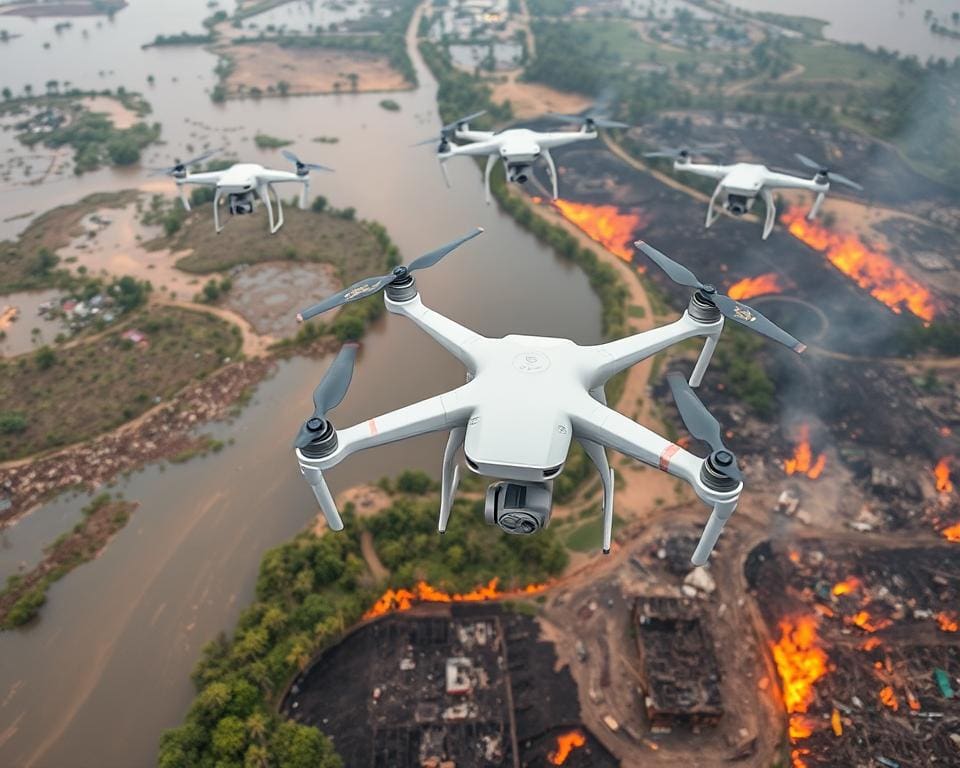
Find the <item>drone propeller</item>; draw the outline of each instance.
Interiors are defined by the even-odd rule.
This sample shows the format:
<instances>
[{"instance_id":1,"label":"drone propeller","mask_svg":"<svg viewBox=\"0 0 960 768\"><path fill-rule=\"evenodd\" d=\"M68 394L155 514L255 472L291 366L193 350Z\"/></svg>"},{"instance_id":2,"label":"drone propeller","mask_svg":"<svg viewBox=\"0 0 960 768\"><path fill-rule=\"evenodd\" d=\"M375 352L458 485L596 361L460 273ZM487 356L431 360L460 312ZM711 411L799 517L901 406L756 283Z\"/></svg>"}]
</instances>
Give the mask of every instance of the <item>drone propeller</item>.
<instances>
[{"instance_id":1,"label":"drone propeller","mask_svg":"<svg viewBox=\"0 0 960 768\"><path fill-rule=\"evenodd\" d=\"M333 172L333 169L319 164L303 162L291 151L284 149L281 154L288 160L296 165L296 175L304 176L308 174L310 170L315 170Z\"/></svg>"},{"instance_id":2,"label":"drone propeller","mask_svg":"<svg viewBox=\"0 0 960 768\"><path fill-rule=\"evenodd\" d=\"M790 348L800 355L807 347L757 311L746 305L718 292L715 286L703 283L688 269L642 241L638 241L634 244L665 272L670 279L682 286L696 289L704 300L714 305L724 317L735 321L748 328Z\"/></svg>"},{"instance_id":3,"label":"drone propeller","mask_svg":"<svg viewBox=\"0 0 960 768\"><path fill-rule=\"evenodd\" d=\"M181 176L186 174L188 167L204 161L212 157L221 151L219 148L207 152L190 160L183 162L178 161L172 166L164 168L154 168L150 169L150 176L164 175L175 176Z\"/></svg>"},{"instance_id":4,"label":"drone propeller","mask_svg":"<svg viewBox=\"0 0 960 768\"><path fill-rule=\"evenodd\" d=\"M449 140L453 134L471 121L486 114L486 110L482 110L460 118L455 121L442 126L438 135L412 145L415 147L440 142L440 152L445 151L444 147L449 145Z\"/></svg>"},{"instance_id":5,"label":"drone propeller","mask_svg":"<svg viewBox=\"0 0 960 768\"><path fill-rule=\"evenodd\" d=\"M404 281L411 272L431 267L464 243L481 234L484 230L479 227L470 233L441 247L419 257L407 266L400 265L387 275L362 280L298 314L297 321L303 322L336 307L364 298L386 288L390 284Z\"/></svg>"},{"instance_id":6,"label":"drone propeller","mask_svg":"<svg viewBox=\"0 0 960 768\"><path fill-rule=\"evenodd\" d=\"M669 386L682 420L689 433L695 438L708 444L712 452L708 461L711 469L733 481L742 482L742 474L739 468L735 454L724 444L719 423L693 391L683 375L673 371L667 375Z\"/></svg>"},{"instance_id":7,"label":"drone propeller","mask_svg":"<svg viewBox=\"0 0 960 768\"><path fill-rule=\"evenodd\" d=\"M606 115L605 105L597 105L578 115L562 113L547 113L547 117L565 122L574 123L580 123L589 128L627 128L632 127L625 123L608 119Z\"/></svg>"},{"instance_id":8,"label":"drone propeller","mask_svg":"<svg viewBox=\"0 0 960 768\"><path fill-rule=\"evenodd\" d=\"M302 424L294 442L294 447L301 449L307 448L312 442L327 435L329 423L326 418L327 412L337 407L343 400L351 383L358 346L355 342L344 345L313 393L314 411L311 417Z\"/></svg>"},{"instance_id":9,"label":"drone propeller","mask_svg":"<svg viewBox=\"0 0 960 768\"><path fill-rule=\"evenodd\" d=\"M835 181L860 191L864 189L861 185L842 175L837 173L831 172L829 168L823 164L818 163L803 154L795 153L795 157L804 165L809 168L816 170L818 175L825 177L829 181Z\"/></svg>"},{"instance_id":10,"label":"drone propeller","mask_svg":"<svg viewBox=\"0 0 960 768\"><path fill-rule=\"evenodd\" d=\"M700 145L696 147L665 148L654 152L644 153L644 157L651 158L660 158L687 159L695 154L709 155L724 145L717 143L713 144Z\"/></svg>"}]
</instances>

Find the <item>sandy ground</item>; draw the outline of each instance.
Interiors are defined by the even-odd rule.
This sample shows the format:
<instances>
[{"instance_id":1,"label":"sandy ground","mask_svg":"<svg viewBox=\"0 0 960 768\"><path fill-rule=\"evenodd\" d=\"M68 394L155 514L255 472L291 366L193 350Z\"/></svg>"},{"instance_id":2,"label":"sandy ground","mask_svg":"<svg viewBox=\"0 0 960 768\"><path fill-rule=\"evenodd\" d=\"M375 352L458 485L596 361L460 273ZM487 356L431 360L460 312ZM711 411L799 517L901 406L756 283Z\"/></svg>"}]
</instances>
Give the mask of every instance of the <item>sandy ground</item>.
<instances>
[{"instance_id":1,"label":"sandy ground","mask_svg":"<svg viewBox=\"0 0 960 768\"><path fill-rule=\"evenodd\" d=\"M543 84L521 82L517 80L517 73L509 73L505 82L493 86L493 99L498 102L509 100L515 117L519 119L527 119L541 116L547 112L578 113L591 106L591 100L578 94L561 92Z\"/></svg>"},{"instance_id":2,"label":"sandy ground","mask_svg":"<svg viewBox=\"0 0 960 768\"><path fill-rule=\"evenodd\" d=\"M141 120L138 116L119 102L112 98L102 96L86 97L82 102L91 112L107 114L115 127L120 130L128 129Z\"/></svg>"},{"instance_id":3,"label":"sandy ground","mask_svg":"<svg viewBox=\"0 0 960 768\"><path fill-rule=\"evenodd\" d=\"M326 264L278 262L267 262L246 268L233 278L233 287L224 302L224 307L241 315L249 321L258 334L271 337L277 340L294 335L298 329L294 318L299 310L331 294L340 288L333 266Z\"/></svg>"},{"instance_id":4,"label":"sandy ground","mask_svg":"<svg viewBox=\"0 0 960 768\"><path fill-rule=\"evenodd\" d=\"M359 51L340 51L319 48L309 49L287 49L271 43L226 46L215 51L229 56L236 64L227 82L230 93L235 95L242 89L260 88L264 92L282 80L290 84L289 93L293 95L352 92L353 88L348 76L352 73L358 76L356 91L360 92L405 90L411 87L402 75L392 68L385 57Z\"/></svg>"}]
</instances>

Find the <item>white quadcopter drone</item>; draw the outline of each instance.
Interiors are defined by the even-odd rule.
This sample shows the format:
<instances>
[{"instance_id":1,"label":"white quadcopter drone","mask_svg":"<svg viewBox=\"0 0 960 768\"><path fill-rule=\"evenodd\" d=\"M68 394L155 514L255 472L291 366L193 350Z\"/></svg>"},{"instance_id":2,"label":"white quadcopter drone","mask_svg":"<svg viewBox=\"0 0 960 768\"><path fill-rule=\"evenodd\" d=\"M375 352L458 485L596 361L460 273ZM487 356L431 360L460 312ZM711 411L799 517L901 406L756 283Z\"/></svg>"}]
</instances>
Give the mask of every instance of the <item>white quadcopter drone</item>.
<instances>
[{"instance_id":1,"label":"white quadcopter drone","mask_svg":"<svg viewBox=\"0 0 960 768\"><path fill-rule=\"evenodd\" d=\"M318 164L303 162L291 152L284 150L281 154L295 165L295 172L271 170L256 164L240 163L223 170L189 174L188 167L213 157L220 150L215 150L185 162L178 162L169 168L153 169L153 175L168 175L175 179L184 208L190 212L191 206L183 186L189 184L216 188L213 202L215 227L218 234L224 229L219 217L219 207L223 194L227 196L228 209L231 215L248 215L254 212L257 201L262 201L268 212L270 233L275 234L283 225L284 219L282 203L274 184L292 182L303 184L300 199L300 208L305 209L310 185L309 174L311 170L333 171L329 168ZM276 222L270 198L271 190L277 207L277 217Z\"/></svg>"},{"instance_id":2,"label":"white quadcopter drone","mask_svg":"<svg viewBox=\"0 0 960 768\"><path fill-rule=\"evenodd\" d=\"M787 173L772 170L761 164L741 163L726 165L700 164L691 161L691 153L707 153L720 145L710 145L692 149L668 149L644 154L649 158L665 157L674 159L674 169L720 180L709 202L705 225L708 229L721 214L714 208L718 199L722 199L722 208L738 218L751 210L758 195L764 200L766 214L762 238L767 239L775 225L776 211L772 189L805 189L818 194L807 217L810 221L816 216L833 180L857 190L863 190L862 186L799 153L795 154L799 161L817 172L810 180Z\"/></svg>"},{"instance_id":3,"label":"white quadcopter drone","mask_svg":"<svg viewBox=\"0 0 960 768\"><path fill-rule=\"evenodd\" d=\"M385 290L386 309L411 320L466 366L468 383L451 391L338 431L326 415L343 400L352 377L357 345L345 345L313 393L314 413L301 427L294 444L299 465L332 531L344 526L323 474L358 451L433 432L450 432L443 457L438 532L445 533L459 480L458 451L463 447L466 464L472 472L499 479L486 489L485 520L510 534L531 535L550 524L553 480L562 472L571 441L576 438L599 471L603 488L603 552L609 554L612 540L614 477L605 452L608 447L684 480L712 510L691 562L705 565L725 523L736 508L744 483L734 454L724 445L719 425L690 388L699 386L728 318L802 353L804 345L755 310L700 282L689 270L642 242L636 245L680 285L695 289L687 309L677 322L605 344L583 347L567 339L512 335L497 339L484 337L423 305L412 273L431 266L483 230L479 229L382 276L361 281L297 315L301 322L339 306ZM604 385L613 375L674 344L702 335L706 340L688 383L680 373L667 376L682 419L691 435L709 444L712 453L703 460L605 405Z\"/></svg>"},{"instance_id":4,"label":"white quadcopter drone","mask_svg":"<svg viewBox=\"0 0 960 768\"><path fill-rule=\"evenodd\" d=\"M529 180L533 164L541 157L546 161L551 179L553 199L558 198L558 180L556 166L549 150L573 143L597 139L597 128L628 128L626 124L605 119L591 110L582 116L553 114L549 117L573 123L581 123L580 131L540 132L524 128L513 128L497 132L470 130L469 122L485 114L485 111L474 113L442 127L439 135L413 146L421 146L439 141L437 156L448 188L451 183L445 167L446 160L458 156L487 157L484 175L486 204L491 202L490 177L497 158L502 160L507 180L523 184ZM451 143L451 139L472 142L460 145Z\"/></svg>"}]
</instances>

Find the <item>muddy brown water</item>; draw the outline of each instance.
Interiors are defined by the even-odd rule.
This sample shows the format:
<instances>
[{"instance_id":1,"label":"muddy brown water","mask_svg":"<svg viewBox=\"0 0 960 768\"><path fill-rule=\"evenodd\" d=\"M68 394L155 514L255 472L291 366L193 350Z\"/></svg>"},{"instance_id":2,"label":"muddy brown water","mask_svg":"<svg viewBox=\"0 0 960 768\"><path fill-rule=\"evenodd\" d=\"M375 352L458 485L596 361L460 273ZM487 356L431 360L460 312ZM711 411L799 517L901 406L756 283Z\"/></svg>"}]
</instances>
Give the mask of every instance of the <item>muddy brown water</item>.
<instances>
[{"instance_id":1,"label":"muddy brown water","mask_svg":"<svg viewBox=\"0 0 960 768\"><path fill-rule=\"evenodd\" d=\"M151 466L117 483L116 489L142 505L100 558L75 570L51 589L40 620L25 630L0 633L0 766L130 768L153 765L160 732L181 722L194 693L189 676L204 643L233 626L240 610L251 601L258 565L264 550L286 540L312 522L317 512L311 493L298 474L289 445L301 419L308 415L311 392L328 361L297 358L282 363L234 423L213 425L207 430L230 443L221 453L176 466ZM479 172L471 163L450 164L455 187L448 191L428 148L409 148L436 128L435 84L417 58L420 89L391 96L402 106L398 113L379 108L380 95L316 97L213 105L204 90L212 84L213 57L197 49L138 49L156 33L198 28L204 4L170 0L161 18L148 0L135 0L113 20L74 19L74 28L57 38L51 20L3 23L24 36L0 48L0 72L25 53L16 70L40 88L50 78L141 88L149 71L158 81L148 93L169 145L149 152L148 164L205 144L228 143L254 161L281 163L278 154L256 151L250 139L257 130L293 139L300 154L338 169L314 181L314 192L384 223L408 260L481 224L488 232L418 279L425 302L488 335L518 333L568 336L581 343L597 342L601 336L599 304L580 271L558 259L494 208L483 205ZM350 394L333 416L343 426L461 384L462 366L402 319L390 316L365 338ZM329 474L335 491L414 467L438 474L443 437L433 435L358 456ZM39 186L4 187L0 196L0 218L75 200L92 191L121 188L144 181L141 172L105 170L77 179L70 175ZM42 547L71 525L87 496L57 499L8 530L0 544L2 572L36 561ZM3 224L5 237L23 228L25 219ZM337 145L311 143L311 137L338 135ZM99 79L100 67L115 71Z\"/></svg>"}]
</instances>

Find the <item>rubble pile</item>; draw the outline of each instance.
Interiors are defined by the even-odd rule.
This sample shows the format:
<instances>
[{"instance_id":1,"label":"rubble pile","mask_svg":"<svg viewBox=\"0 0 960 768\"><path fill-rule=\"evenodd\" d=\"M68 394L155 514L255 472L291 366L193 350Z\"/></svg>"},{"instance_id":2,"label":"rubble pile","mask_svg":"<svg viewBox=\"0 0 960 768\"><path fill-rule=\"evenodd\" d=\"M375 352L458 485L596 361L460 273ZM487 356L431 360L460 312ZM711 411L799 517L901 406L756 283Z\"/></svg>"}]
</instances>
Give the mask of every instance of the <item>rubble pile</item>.
<instances>
[{"instance_id":1,"label":"rubble pile","mask_svg":"<svg viewBox=\"0 0 960 768\"><path fill-rule=\"evenodd\" d=\"M951 545L868 549L848 545L810 541L783 551L766 542L750 553L745 569L762 615L776 640L770 646L779 674L784 707L789 716L793 768L812 768L816 766L881 764L894 768L923 764L954 764L946 756L960 760L960 559Z\"/></svg>"},{"instance_id":2,"label":"rubble pile","mask_svg":"<svg viewBox=\"0 0 960 768\"><path fill-rule=\"evenodd\" d=\"M250 388L262 380L274 365L269 359L252 359L227 366L201 382L182 391L170 401L131 424L87 443L65 449L51 455L24 462L16 462L0 469L0 522L10 522L43 501L68 488L83 488L91 491L107 483L119 474L136 469L147 463L179 454L203 445L203 439L194 433L195 428L206 422L225 417L233 405Z\"/></svg>"}]
</instances>

